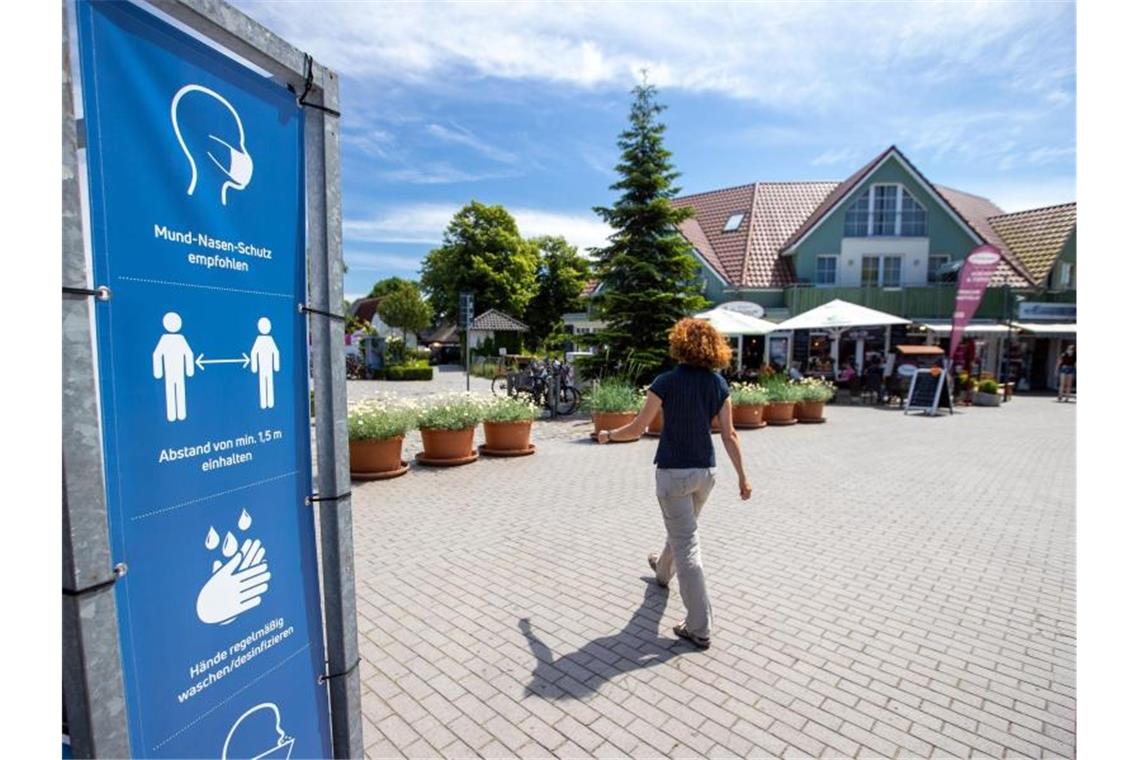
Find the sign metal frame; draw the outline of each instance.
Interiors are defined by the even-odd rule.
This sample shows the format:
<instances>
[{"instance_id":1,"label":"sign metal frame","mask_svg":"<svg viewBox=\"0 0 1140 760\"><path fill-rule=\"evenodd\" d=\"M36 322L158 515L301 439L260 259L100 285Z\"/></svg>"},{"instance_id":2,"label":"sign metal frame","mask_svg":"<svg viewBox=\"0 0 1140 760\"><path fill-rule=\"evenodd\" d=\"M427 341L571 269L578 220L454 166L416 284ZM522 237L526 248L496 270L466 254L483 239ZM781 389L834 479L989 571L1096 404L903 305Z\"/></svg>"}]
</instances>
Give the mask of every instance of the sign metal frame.
<instances>
[{"instance_id":1,"label":"sign metal frame","mask_svg":"<svg viewBox=\"0 0 1140 760\"><path fill-rule=\"evenodd\" d=\"M344 346L341 323L318 313L338 311L343 298L339 125L332 112L339 108L339 84L335 73L222 0L137 0L184 24L216 45L269 72L275 81L299 94L307 90L303 112L306 234L310 343L316 426L316 487L322 498L311 507L318 513L325 644L334 756L363 757L351 513L351 484L348 464ZM95 338L95 298L65 292L62 305L64 362L63 367L63 683L67 725L74 757L130 756L116 606L111 569ZM62 0L63 35L62 144L63 152L62 275L64 288L97 289L85 247L78 150L81 146L73 93L77 70L72 59L73 0Z\"/></svg>"}]
</instances>

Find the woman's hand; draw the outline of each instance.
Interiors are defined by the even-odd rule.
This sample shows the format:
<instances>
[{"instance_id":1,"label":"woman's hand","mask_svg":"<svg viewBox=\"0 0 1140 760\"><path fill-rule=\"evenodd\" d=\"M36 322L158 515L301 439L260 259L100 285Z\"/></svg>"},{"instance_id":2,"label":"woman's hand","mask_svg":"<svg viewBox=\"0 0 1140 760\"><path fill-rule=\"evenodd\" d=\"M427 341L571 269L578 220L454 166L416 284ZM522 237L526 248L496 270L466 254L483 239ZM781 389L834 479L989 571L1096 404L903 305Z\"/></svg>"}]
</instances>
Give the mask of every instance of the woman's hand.
<instances>
[{"instance_id":1,"label":"woman's hand","mask_svg":"<svg viewBox=\"0 0 1140 760\"><path fill-rule=\"evenodd\" d=\"M752 488L747 478L743 477L739 479L739 485L740 495L742 500L748 500L751 496Z\"/></svg>"}]
</instances>

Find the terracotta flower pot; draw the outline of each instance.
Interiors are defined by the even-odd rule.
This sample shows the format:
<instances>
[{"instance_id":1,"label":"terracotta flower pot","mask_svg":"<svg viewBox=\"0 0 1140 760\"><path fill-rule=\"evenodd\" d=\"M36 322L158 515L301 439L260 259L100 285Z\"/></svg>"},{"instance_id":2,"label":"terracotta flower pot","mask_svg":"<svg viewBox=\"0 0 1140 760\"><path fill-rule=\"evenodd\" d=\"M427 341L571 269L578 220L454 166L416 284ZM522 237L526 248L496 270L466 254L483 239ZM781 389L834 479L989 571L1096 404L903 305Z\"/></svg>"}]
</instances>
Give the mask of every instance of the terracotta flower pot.
<instances>
[{"instance_id":1,"label":"terracotta flower pot","mask_svg":"<svg viewBox=\"0 0 1140 760\"><path fill-rule=\"evenodd\" d=\"M764 406L764 421L775 425L786 424L790 424L795 421L795 402L787 401L789 402L770 402Z\"/></svg>"},{"instance_id":2,"label":"terracotta flower pot","mask_svg":"<svg viewBox=\"0 0 1140 760\"><path fill-rule=\"evenodd\" d=\"M420 429L424 450L424 458L431 460L456 460L470 458L472 454L475 429L473 427L459 430Z\"/></svg>"},{"instance_id":3,"label":"terracotta flower pot","mask_svg":"<svg viewBox=\"0 0 1140 760\"><path fill-rule=\"evenodd\" d=\"M622 412L618 413L610 412L593 412L592 417L595 435L603 430L613 430L625 426L634 420L637 416L637 412Z\"/></svg>"},{"instance_id":4,"label":"terracotta flower pot","mask_svg":"<svg viewBox=\"0 0 1140 760\"><path fill-rule=\"evenodd\" d=\"M662 433L664 424L663 415L663 411L659 410L653 420L650 424L647 431L648 435L658 436Z\"/></svg>"},{"instance_id":5,"label":"terracotta flower pot","mask_svg":"<svg viewBox=\"0 0 1140 760\"><path fill-rule=\"evenodd\" d=\"M516 422L494 422L484 421L485 444L487 449L495 451L524 451L530 446L530 437L532 422L528 420Z\"/></svg>"},{"instance_id":6,"label":"terracotta flower pot","mask_svg":"<svg viewBox=\"0 0 1140 760\"><path fill-rule=\"evenodd\" d=\"M800 401L795 404L794 416L802 422L819 421L824 420L824 410L825 402L821 401Z\"/></svg>"},{"instance_id":7,"label":"terracotta flower pot","mask_svg":"<svg viewBox=\"0 0 1140 760\"><path fill-rule=\"evenodd\" d=\"M400 436L381 440L358 440L349 442L350 468L351 472L356 473L367 474L396 471L402 467L401 453L404 437Z\"/></svg>"},{"instance_id":8,"label":"terracotta flower pot","mask_svg":"<svg viewBox=\"0 0 1140 760\"><path fill-rule=\"evenodd\" d=\"M738 428L758 428L764 426L764 404L743 404L739 405L734 405L732 409L734 426Z\"/></svg>"}]
</instances>

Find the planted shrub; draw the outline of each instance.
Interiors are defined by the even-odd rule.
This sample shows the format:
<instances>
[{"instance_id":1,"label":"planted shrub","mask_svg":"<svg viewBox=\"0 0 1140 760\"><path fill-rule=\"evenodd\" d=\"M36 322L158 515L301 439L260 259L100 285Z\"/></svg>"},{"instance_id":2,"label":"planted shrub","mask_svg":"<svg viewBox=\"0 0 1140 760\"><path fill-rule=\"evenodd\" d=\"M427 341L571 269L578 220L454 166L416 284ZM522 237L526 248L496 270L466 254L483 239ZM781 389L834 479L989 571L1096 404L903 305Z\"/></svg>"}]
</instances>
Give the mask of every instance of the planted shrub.
<instances>
[{"instance_id":1,"label":"planted shrub","mask_svg":"<svg viewBox=\"0 0 1140 760\"><path fill-rule=\"evenodd\" d=\"M836 394L836 387L831 383L825 380L818 378L806 378L794 384L800 394L799 401L814 402L827 402Z\"/></svg>"},{"instance_id":2,"label":"planted shrub","mask_svg":"<svg viewBox=\"0 0 1140 760\"><path fill-rule=\"evenodd\" d=\"M996 381L992 379L988 379L982 381L978 386L978 391L982 393L991 394L998 394L1000 387Z\"/></svg>"},{"instance_id":3,"label":"planted shrub","mask_svg":"<svg viewBox=\"0 0 1140 760\"><path fill-rule=\"evenodd\" d=\"M420 406L417 423L419 428L437 430L460 430L476 427L484 418L488 405L486 401L466 393L454 393L426 399Z\"/></svg>"},{"instance_id":4,"label":"planted shrub","mask_svg":"<svg viewBox=\"0 0 1140 760\"><path fill-rule=\"evenodd\" d=\"M762 405L768 402L769 398L769 394L767 388L759 384L734 384L730 388L730 396L733 406L749 406Z\"/></svg>"},{"instance_id":5,"label":"planted shrub","mask_svg":"<svg viewBox=\"0 0 1140 760\"><path fill-rule=\"evenodd\" d=\"M392 398L363 400L350 406L347 413L347 422L349 441L384 440L404 435L409 429L416 426L417 418L416 410L404 401Z\"/></svg>"},{"instance_id":6,"label":"planted shrub","mask_svg":"<svg viewBox=\"0 0 1140 760\"><path fill-rule=\"evenodd\" d=\"M392 366L384 370L384 379L391 381L420 381L433 379L433 369L429 366Z\"/></svg>"},{"instance_id":7,"label":"planted shrub","mask_svg":"<svg viewBox=\"0 0 1140 760\"><path fill-rule=\"evenodd\" d=\"M483 421L493 423L507 423L531 421L537 419L541 411L538 406L522 398L498 398L486 405Z\"/></svg>"},{"instance_id":8,"label":"planted shrub","mask_svg":"<svg viewBox=\"0 0 1140 760\"><path fill-rule=\"evenodd\" d=\"M608 379L602 381L585 395L583 403L589 411L601 413L627 413L639 411L644 402L645 395L631 384L620 380Z\"/></svg>"},{"instance_id":9,"label":"planted shrub","mask_svg":"<svg viewBox=\"0 0 1140 760\"><path fill-rule=\"evenodd\" d=\"M789 381L785 375L776 375L765 382L764 387L767 392L769 403L785 403L799 401L802 397L802 393L799 387L795 384Z\"/></svg>"}]
</instances>

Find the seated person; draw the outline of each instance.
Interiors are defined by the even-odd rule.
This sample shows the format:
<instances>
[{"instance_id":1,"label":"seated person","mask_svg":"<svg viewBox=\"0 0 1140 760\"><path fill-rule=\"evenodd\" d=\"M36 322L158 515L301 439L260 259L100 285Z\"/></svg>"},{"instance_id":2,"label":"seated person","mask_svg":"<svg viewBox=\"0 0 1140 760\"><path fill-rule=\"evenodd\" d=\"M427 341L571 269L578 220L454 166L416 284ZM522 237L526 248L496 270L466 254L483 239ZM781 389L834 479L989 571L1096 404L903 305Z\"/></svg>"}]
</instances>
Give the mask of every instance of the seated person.
<instances>
[{"instance_id":1,"label":"seated person","mask_svg":"<svg viewBox=\"0 0 1140 760\"><path fill-rule=\"evenodd\" d=\"M844 363L843 367L840 371L837 378L839 385L847 385L857 374L852 366L850 361Z\"/></svg>"},{"instance_id":2,"label":"seated person","mask_svg":"<svg viewBox=\"0 0 1140 760\"><path fill-rule=\"evenodd\" d=\"M788 373L789 377L793 380L799 380L803 378L803 374L799 371L798 364L793 364L789 366Z\"/></svg>"}]
</instances>

